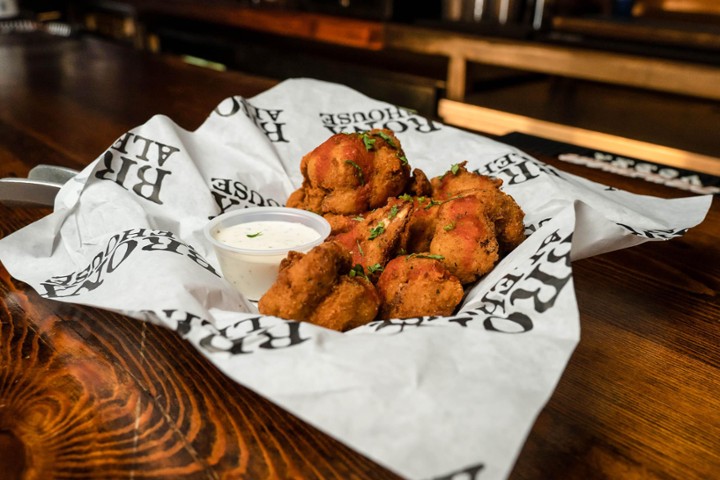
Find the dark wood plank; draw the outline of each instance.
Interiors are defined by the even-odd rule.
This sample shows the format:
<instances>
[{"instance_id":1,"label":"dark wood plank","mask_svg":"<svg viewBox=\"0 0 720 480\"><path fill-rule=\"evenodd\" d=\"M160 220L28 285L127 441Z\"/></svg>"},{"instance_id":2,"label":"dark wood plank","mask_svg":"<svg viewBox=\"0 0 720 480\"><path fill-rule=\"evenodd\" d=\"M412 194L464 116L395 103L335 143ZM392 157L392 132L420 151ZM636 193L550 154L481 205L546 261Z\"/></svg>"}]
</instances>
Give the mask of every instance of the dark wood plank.
<instances>
[{"instance_id":1,"label":"dark wood plank","mask_svg":"<svg viewBox=\"0 0 720 480\"><path fill-rule=\"evenodd\" d=\"M99 155L124 132L147 121L154 114L166 115L186 130L194 130L224 98L234 95L252 96L274 85L276 81L235 72L223 74L185 63L177 57L161 57L91 38L79 42L73 39L54 38L50 43L43 35L3 36L0 51L0 63L4 70L0 79L0 145L3 161L0 165L0 176L24 176L23 164L47 163L82 168Z\"/></svg>"}]
</instances>

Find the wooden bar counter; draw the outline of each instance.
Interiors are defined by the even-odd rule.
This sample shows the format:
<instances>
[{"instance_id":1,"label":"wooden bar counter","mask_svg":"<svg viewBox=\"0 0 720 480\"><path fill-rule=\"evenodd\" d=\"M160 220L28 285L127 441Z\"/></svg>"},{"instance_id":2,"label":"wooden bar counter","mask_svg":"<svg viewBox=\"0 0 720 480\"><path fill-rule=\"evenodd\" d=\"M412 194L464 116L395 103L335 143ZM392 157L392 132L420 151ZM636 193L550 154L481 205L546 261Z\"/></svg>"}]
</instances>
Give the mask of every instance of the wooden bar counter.
<instances>
[{"instance_id":1,"label":"wooden bar counter","mask_svg":"<svg viewBox=\"0 0 720 480\"><path fill-rule=\"evenodd\" d=\"M389 479L397 476L250 391L226 378L173 331L97 309L45 300L0 267L0 471L5 479L101 478ZM582 338L553 396L539 416L511 474L511 479L674 478L715 478L720 471L720 204L716 198L706 221L675 241L648 244L574 263L574 282L580 310ZM212 71L89 38L56 38L37 33L0 36L0 177L27 175L31 167L43 163L82 169L122 134L157 114L166 114L185 129L196 129L221 99L234 95L252 96L274 85L272 81L231 72ZM531 154L562 169L624 190L665 197L686 196L686 192L575 165L529 150ZM0 238L50 213L48 208L0 204Z\"/></svg>"}]
</instances>

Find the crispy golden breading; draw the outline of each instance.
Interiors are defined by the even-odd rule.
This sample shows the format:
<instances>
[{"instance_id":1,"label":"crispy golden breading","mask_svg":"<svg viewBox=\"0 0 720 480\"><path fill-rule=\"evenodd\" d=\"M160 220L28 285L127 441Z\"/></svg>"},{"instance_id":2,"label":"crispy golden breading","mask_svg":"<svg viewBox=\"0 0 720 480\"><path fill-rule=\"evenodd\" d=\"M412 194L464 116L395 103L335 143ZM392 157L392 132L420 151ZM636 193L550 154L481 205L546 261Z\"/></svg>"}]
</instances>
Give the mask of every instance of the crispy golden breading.
<instances>
[{"instance_id":1,"label":"crispy golden breading","mask_svg":"<svg viewBox=\"0 0 720 480\"><path fill-rule=\"evenodd\" d=\"M502 184L502 180L468 171L466 167L467 162L462 162L454 166L442 175L431 179L432 191L432 196L438 200L445 200L473 192L479 195L486 193L492 196Z\"/></svg>"},{"instance_id":2,"label":"crispy golden breading","mask_svg":"<svg viewBox=\"0 0 720 480\"><path fill-rule=\"evenodd\" d=\"M293 251L289 252L288 257L281 262L277 280L261 298L258 305L260 313L267 315L273 315L284 319L307 320L312 314L316 307L326 296L330 294L340 275L347 273L351 267L351 257L348 251L342 246L334 242L324 242L305 254Z\"/></svg>"},{"instance_id":3,"label":"crispy golden breading","mask_svg":"<svg viewBox=\"0 0 720 480\"><path fill-rule=\"evenodd\" d=\"M287 206L309 210L319 214L330 213L344 215L359 214L385 205L387 199L402 194L410 183L410 168L403 152L399 141L390 130L377 129L361 133L342 133L334 135L302 158L301 171L304 181L300 189L294 192L287 201Z\"/></svg>"},{"instance_id":4,"label":"crispy golden breading","mask_svg":"<svg viewBox=\"0 0 720 480\"><path fill-rule=\"evenodd\" d=\"M348 215L328 214L322 216L329 222L331 229L330 236L334 236L352 230L357 224L358 219L363 217L360 215Z\"/></svg>"},{"instance_id":5,"label":"crispy golden breading","mask_svg":"<svg viewBox=\"0 0 720 480\"><path fill-rule=\"evenodd\" d=\"M464 295L463 288L460 282L440 261L421 254L397 257L388 263L377 282L377 290L381 300L379 318L384 319L417 317L431 315L447 316L452 314Z\"/></svg>"},{"instance_id":6,"label":"crispy golden breading","mask_svg":"<svg viewBox=\"0 0 720 480\"><path fill-rule=\"evenodd\" d=\"M309 318L309 322L328 328L340 331L346 331L368 323L376 318L378 312L380 301L375 287L367 278L355 276L351 277L344 275L338 281L329 295L323 299Z\"/></svg>"},{"instance_id":7,"label":"crispy golden breading","mask_svg":"<svg viewBox=\"0 0 720 480\"><path fill-rule=\"evenodd\" d=\"M417 168L413 170L411 181L407 189L409 194L415 196L423 196L428 197L432 195L432 185L430 181L424 172Z\"/></svg>"},{"instance_id":8,"label":"crispy golden breading","mask_svg":"<svg viewBox=\"0 0 720 480\"><path fill-rule=\"evenodd\" d=\"M498 201L500 205L495 217L494 218L498 241L502 256L513 250L525 240L524 213L521 208L510 195L503 192L499 192Z\"/></svg>"},{"instance_id":9,"label":"crispy golden breading","mask_svg":"<svg viewBox=\"0 0 720 480\"><path fill-rule=\"evenodd\" d=\"M401 244L402 249L406 254L426 252L429 251L431 241L435 233L440 203L435 201L429 197L420 196L411 198L413 206L404 237Z\"/></svg>"},{"instance_id":10,"label":"crispy golden breading","mask_svg":"<svg viewBox=\"0 0 720 480\"><path fill-rule=\"evenodd\" d=\"M342 245L328 240L305 254L297 252L290 252L287 258L282 261L277 280L259 301L258 307L261 314L300 321L305 321L336 330L345 330L368 323L376 317L379 306L379 299L374 286L367 278L347 275L351 270L351 255Z\"/></svg>"},{"instance_id":11,"label":"crispy golden breading","mask_svg":"<svg viewBox=\"0 0 720 480\"><path fill-rule=\"evenodd\" d=\"M461 162L443 175L432 179L433 197L440 201L471 195L481 200L486 206L486 215L494 224L501 253L505 254L510 252L525 239L524 226L524 213L512 197L501 191L502 180L468 171L466 167L466 162Z\"/></svg>"},{"instance_id":12,"label":"crispy golden breading","mask_svg":"<svg viewBox=\"0 0 720 480\"><path fill-rule=\"evenodd\" d=\"M344 246L351 252L353 265L362 265L370 278L374 278L373 270L378 267L383 267L389 260L395 256L403 238L410 212L412 208L412 203L392 198L385 207L377 209L369 213L360 221L355 221L355 226L350 230L335 236L333 240Z\"/></svg>"},{"instance_id":13,"label":"crispy golden breading","mask_svg":"<svg viewBox=\"0 0 720 480\"><path fill-rule=\"evenodd\" d=\"M479 197L469 196L446 201L440 206L435 231L429 248L430 254L442 256L444 265L464 284L473 282L493 268L499 259L499 248L495 233L494 223L486 216L486 206Z\"/></svg>"}]
</instances>

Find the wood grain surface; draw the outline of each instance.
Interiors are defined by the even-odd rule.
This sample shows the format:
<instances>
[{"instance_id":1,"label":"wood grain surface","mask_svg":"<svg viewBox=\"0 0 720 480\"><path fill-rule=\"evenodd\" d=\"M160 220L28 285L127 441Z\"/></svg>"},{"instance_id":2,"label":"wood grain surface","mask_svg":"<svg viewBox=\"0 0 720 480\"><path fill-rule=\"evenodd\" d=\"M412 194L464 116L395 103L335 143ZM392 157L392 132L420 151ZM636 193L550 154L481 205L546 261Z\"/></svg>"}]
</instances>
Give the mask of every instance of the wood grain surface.
<instances>
[{"instance_id":1,"label":"wood grain surface","mask_svg":"<svg viewBox=\"0 0 720 480\"><path fill-rule=\"evenodd\" d=\"M0 477L29 479L92 478L390 479L397 476L243 387L227 379L175 333L160 327L93 308L44 300L0 266ZM717 197L705 222L679 239L643 245L574 263L574 282L581 315L581 340L547 406L541 412L509 478L516 479L708 479L720 473L720 353L720 204ZM83 168L120 135L157 113L165 114L187 129L195 129L221 99L233 94L251 95L271 86L272 82L242 75L199 69L170 58L155 57L92 39L59 39L24 34L0 39L0 176L23 176L38 162ZM559 161L539 153L535 156L564 170L631 192L667 197L685 196L684 192ZM48 214L49 209L0 204L0 238Z\"/></svg>"},{"instance_id":2,"label":"wood grain surface","mask_svg":"<svg viewBox=\"0 0 720 480\"><path fill-rule=\"evenodd\" d=\"M154 115L166 115L186 130L195 130L222 100L232 95L253 96L276 84L273 80L236 73L224 75L185 63L177 57L157 57L148 53L90 38L80 42L73 39L53 38L49 41L41 33L0 37L0 120L2 124L0 131L0 176L26 176L28 168L39 163L56 164L81 169L96 158L124 132L146 122Z\"/></svg>"}]
</instances>

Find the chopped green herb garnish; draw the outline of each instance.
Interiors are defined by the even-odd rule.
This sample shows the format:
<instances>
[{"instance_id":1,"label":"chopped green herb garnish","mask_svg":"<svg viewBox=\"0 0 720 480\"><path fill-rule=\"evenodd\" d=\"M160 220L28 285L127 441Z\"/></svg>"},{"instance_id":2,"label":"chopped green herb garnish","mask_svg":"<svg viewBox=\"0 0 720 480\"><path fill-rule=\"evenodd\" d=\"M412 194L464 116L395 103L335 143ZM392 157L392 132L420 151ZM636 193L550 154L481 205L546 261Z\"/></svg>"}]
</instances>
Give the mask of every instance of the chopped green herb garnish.
<instances>
[{"instance_id":1,"label":"chopped green herb garnish","mask_svg":"<svg viewBox=\"0 0 720 480\"><path fill-rule=\"evenodd\" d=\"M444 226L443 229L446 231L450 231L454 229L456 225L455 222L453 222L449 224Z\"/></svg>"},{"instance_id":2,"label":"chopped green herb garnish","mask_svg":"<svg viewBox=\"0 0 720 480\"><path fill-rule=\"evenodd\" d=\"M388 217L390 219L394 218L398 213L398 209L397 205L393 205L390 210Z\"/></svg>"},{"instance_id":3,"label":"chopped green herb garnish","mask_svg":"<svg viewBox=\"0 0 720 480\"><path fill-rule=\"evenodd\" d=\"M408 259L412 257L418 258L422 258L438 260L443 260L445 256L433 254L422 254L412 253L414 254L410 254L407 258Z\"/></svg>"},{"instance_id":4,"label":"chopped green herb garnish","mask_svg":"<svg viewBox=\"0 0 720 480\"><path fill-rule=\"evenodd\" d=\"M259 236L262 235L262 232L255 232L257 233L247 234L245 235L249 238L254 238Z\"/></svg>"},{"instance_id":5,"label":"chopped green herb garnish","mask_svg":"<svg viewBox=\"0 0 720 480\"><path fill-rule=\"evenodd\" d=\"M441 181L448 173L451 173L455 175L459 172L460 166L460 164L452 164L449 170L444 173L439 177Z\"/></svg>"},{"instance_id":6,"label":"chopped green herb garnish","mask_svg":"<svg viewBox=\"0 0 720 480\"><path fill-rule=\"evenodd\" d=\"M361 215L360 215L353 217L352 220L360 222L365 220L364 219Z\"/></svg>"},{"instance_id":7,"label":"chopped green herb garnish","mask_svg":"<svg viewBox=\"0 0 720 480\"><path fill-rule=\"evenodd\" d=\"M407 165L409 163L407 158L400 150L397 154L397 158L400 160L403 165Z\"/></svg>"},{"instance_id":8,"label":"chopped green herb garnish","mask_svg":"<svg viewBox=\"0 0 720 480\"><path fill-rule=\"evenodd\" d=\"M389 135L381 131L376 131L378 132L374 132L374 135L379 137L383 139L391 148L397 149L397 146Z\"/></svg>"},{"instance_id":9,"label":"chopped green herb garnish","mask_svg":"<svg viewBox=\"0 0 720 480\"><path fill-rule=\"evenodd\" d=\"M371 274L373 274L377 272L381 272L385 269L383 267L380 263L376 263L376 264L369 266L368 267L368 272Z\"/></svg>"},{"instance_id":10,"label":"chopped green herb garnish","mask_svg":"<svg viewBox=\"0 0 720 480\"><path fill-rule=\"evenodd\" d=\"M366 133L362 133L364 134L361 134L361 138L365 147L367 151L371 151L373 148L376 141L376 139L371 137L371 136Z\"/></svg>"},{"instance_id":11,"label":"chopped green herb garnish","mask_svg":"<svg viewBox=\"0 0 720 480\"><path fill-rule=\"evenodd\" d=\"M425 196L419 196L418 198L417 196L417 200L419 204L424 202L426 198Z\"/></svg>"},{"instance_id":12,"label":"chopped green herb garnish","mask_svg":"<svg viewBox=\"0 0 720 480\"><path fill-rule=\"evenodd\" d=\"M356 176L357 176L361 186L365 184L364 177L362 169L358 164L351 160L345 160L345 163L350 165L355 168L356 172Z\"/></svg>"},{"instance_id":13,"label":"chopped green herb garnish","mask_svg":"<svg viewBox=\"0 0 720 480\"><path fill-rule=\"evenodd\" d=\"M423 208L426 209L426 210L436 205L441 205L442 203L442 202L434 200L435 199L430 199L428 205L427 205Z\"/></svg>"},{"instance_id":14,"label":"chopped green herb garnish","mask_svg":"<svg viewBox=\"0 0 720 480\"><path fill-rule=\"evenodd\" d=\"M462 195L459 195L446 199L438 203L441 204L446 203L451 201L463 198Z\"/></svg>"},{"instance_id":15,"label":"chopped green herb garnish","mask_svg":"<svg viewBox=\"0 0 720 480\"><path fill-rule=\"evenodd\" d=\"M347 274L351 277L358 277L367 278L362 265L361 264L356 264Z\"/></svg>"},{"instance_id":16,"label":"chopped green herb garnish","mask_svg":"<svg viewBox=\"0 0 720 480\"><path fill-rule=\"evenodd\" d=\"M385 227L383 223L380 223L371 229L369 238L370 240L374 239L380 235L385 232Z\"/></svg>"},{"instance_id":17,"label":"chopped green herb garnish","mask_svg":"<svg viewBox=\"0 0 720 480\"><path fill-rule=\"evenodd\" d=\"M412 196L406 193L401 195L398 198L404 201L410 201L412 200Z\"/></svg>"},{"instance_id":18,"label":"chopped green herb garnish","mask_svg":"<svg viewBox=\"0 0 720 480\"><path fill-rule=\"evenodd\" d=\"M364 252L360 244L359 240L356 240L356 242L360 256L364 256Z\"/></svg>"}]
</instances>

